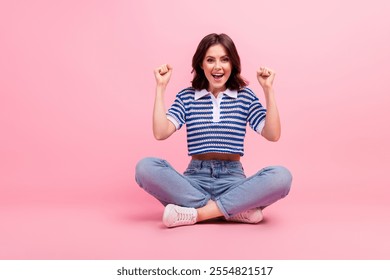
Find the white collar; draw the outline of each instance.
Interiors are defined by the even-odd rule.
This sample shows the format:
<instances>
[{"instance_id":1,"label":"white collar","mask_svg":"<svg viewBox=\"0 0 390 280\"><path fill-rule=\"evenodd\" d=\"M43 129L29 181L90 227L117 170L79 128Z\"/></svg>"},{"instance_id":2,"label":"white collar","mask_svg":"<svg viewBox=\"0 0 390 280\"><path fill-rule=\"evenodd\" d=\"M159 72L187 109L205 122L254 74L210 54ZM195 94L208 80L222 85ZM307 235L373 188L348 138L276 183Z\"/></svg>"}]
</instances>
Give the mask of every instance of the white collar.
<instances>
[{"instance_id":1,"label":"white collar","mask_svg":"<svg viewBox=\"0 0 390 280\"><path fill-rule=\"evenodd\" d=\"M195 100L197 100L211 93L206 90L207 89L203 89L201 90L195 90ZM223 91L223 94L225 94L230 97L236 99L238 94L238 91L236 90L225 89L227 90Z\"/></svg>"}]
</instances>

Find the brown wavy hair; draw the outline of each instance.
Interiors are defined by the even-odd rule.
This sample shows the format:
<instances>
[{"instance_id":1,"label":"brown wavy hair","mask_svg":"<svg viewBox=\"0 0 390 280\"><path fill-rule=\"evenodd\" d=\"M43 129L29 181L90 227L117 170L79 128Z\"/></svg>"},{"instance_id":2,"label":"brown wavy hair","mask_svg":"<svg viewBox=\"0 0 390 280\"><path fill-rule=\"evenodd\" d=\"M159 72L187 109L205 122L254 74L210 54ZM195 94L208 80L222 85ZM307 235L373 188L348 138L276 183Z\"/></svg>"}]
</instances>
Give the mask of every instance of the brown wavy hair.
<instances>
[{"instance_id":1,"label":"brown wavy hair","mask_svg":"<svg viewBox=\"0 0 390 280\"><path fill-rule=\"evenodd\" d=\"M237 50L233 41L228 35L222 33L220 34L213 33L204 37L199 44L195 53L192 60L192 73L194 73L194 77L192 81L192 87L197 90L208 89L209 83L201 67L207 51L210 47L217 44L221 44L225 49L227 53L231 63L232 67L232 71L230 76L226 83L226 87L232 90L238 90L248 85L248 83L241 75L241 65L240 58L238 54Z\"/></svg>"}]
</instances>

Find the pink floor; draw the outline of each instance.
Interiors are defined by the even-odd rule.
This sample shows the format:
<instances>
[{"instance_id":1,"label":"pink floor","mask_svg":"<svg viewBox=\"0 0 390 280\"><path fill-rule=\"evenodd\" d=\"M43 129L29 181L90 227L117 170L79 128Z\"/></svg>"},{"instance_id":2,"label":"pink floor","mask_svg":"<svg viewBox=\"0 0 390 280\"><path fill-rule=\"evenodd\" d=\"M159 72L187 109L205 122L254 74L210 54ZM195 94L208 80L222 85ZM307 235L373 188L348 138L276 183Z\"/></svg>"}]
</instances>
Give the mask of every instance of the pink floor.
<instances>
[{"instance_id":1,"label":"pink floor","mask_svg":"<svg viewBox=\"0 0 390 280\"><path fill-rule=\"evenodd\" d=\"M81 194L70 197L58 195L46 195L43 202L37 197L24 198L16 195L1 198L0 203L1 222L0 259L390 259L390 227L389 220L390 206L387 199L372 201L360 201L351 196L346 202L339 199L319 197L316 193L308 194L306 190L304 198L298 187L283 201L265 210L265 219L261 224L255 225L213 222L172 229L164 228L161 222L162 206L137 189L133 183L134 187L131 191L125 188L110 195L99 194L91 197ZM137 192L137 202L131 199L133 192Z\"/></svg>"}]
</instances>

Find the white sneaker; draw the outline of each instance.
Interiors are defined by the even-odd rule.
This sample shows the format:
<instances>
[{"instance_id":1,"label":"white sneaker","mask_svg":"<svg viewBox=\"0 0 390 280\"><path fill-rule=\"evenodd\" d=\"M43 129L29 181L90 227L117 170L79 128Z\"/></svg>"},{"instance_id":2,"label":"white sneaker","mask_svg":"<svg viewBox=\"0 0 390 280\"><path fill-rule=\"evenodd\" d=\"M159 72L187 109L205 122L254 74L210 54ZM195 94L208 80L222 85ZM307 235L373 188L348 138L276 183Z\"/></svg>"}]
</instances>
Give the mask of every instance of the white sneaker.
<instances>
[{"instance_id":1,"label":"white sneaker","mask_svg":"<svg viewBox=\"0 0 390 280\"><path fill-rule=\"evenodd\" d=\"M258 223L263 219L263 215L261 209L257 208L253 208L255 209L252 209L239 213L228 218L226 218L226 220L232 222L249 223L253 224Z\"/></svg>"},{"instance_id":2,"label":"white sneaker","mask_svg":"<svg viewBox=\"0 0 390 280\"><path fill-rule=\"evenodd\" d=\"M197 219L197 212L195 208L182 207L172 204L168 204L165 208L163 216L163 222L166 227L173 227L185 225L191 225L196 223Z\"/></svg>"}]
</instances>

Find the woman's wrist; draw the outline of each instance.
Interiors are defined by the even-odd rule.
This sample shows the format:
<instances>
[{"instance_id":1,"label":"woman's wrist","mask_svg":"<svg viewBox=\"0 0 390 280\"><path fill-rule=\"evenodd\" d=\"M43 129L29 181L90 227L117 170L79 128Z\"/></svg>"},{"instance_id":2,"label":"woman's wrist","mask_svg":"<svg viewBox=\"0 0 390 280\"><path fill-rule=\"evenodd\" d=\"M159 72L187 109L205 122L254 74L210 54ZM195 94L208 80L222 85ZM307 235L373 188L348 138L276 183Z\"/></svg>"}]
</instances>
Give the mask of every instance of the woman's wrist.
<instances>
[{"instance_id":1,"label":"woman's wrist","mask_svg":"<svg viewBox=\"0 0 390 280\"><path fill-rule=\"evenodd\" d=\"M264 94L268 95L269 94L273 94L274 92L274 90L272 86L264 86L263 89Z\"/></svg>"},{"instance_id":2,"label":"woman's wrist","mask_svg":"<svg viewBox=\"0 0 390 280\"><path fill-rule=\"evenodd\" d=\"M167 86L168 85L164 84L157 83L156 86L156 91L157 93L161 93L165 92Z\"/></svg>"}]
</instances>

